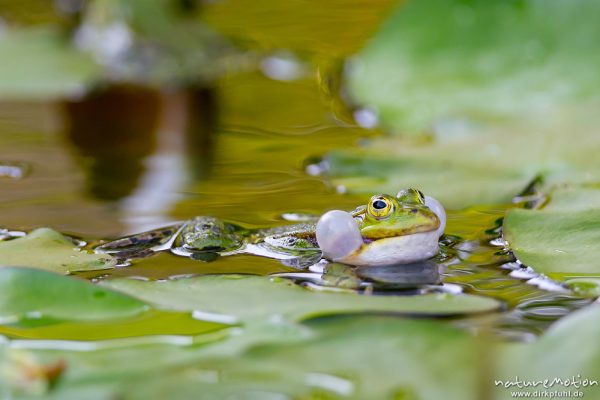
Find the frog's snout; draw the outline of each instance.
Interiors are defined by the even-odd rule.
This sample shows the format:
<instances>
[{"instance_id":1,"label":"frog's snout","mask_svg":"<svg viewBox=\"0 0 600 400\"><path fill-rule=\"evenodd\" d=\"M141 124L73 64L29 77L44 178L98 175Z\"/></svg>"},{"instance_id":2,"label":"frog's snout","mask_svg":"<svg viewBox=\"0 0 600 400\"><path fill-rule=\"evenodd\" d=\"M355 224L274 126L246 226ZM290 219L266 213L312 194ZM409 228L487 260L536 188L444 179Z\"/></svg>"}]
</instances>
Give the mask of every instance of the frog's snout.
<instances>
[{"instance_id":1,"label":"frog's snout","mask_svg":"<svg viewBox=\"0 0 600 400\"><path fill-rule=\"evenodd\" d=\"M316 238L324 257L333 260L342 258L350 254L362 246L363 242L362 236L358 225L350 213L339 210L332 210L322 215L317 224L316 231Z\"/></svg>"}]
</instances>

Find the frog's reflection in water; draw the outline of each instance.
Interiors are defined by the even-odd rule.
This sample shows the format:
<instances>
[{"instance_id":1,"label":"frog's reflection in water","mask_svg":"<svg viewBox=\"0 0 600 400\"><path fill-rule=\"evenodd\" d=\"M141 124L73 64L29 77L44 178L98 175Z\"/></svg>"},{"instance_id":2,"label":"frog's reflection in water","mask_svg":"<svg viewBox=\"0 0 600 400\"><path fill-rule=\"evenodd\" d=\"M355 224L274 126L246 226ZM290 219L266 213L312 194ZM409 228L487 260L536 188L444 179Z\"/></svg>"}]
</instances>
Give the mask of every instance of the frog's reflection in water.
<instances>
[{"instance_id":1,"label":"frog's reflection in water","mask_svg":"<svg viewBox=\"0 0 600 400\"><path fill-rule=\"evenodd\" d=\"M216 118L214 93L211 89L197 88L167 92L141 87L112 85L95 91L76 101L65 102L66 137L75 148L86 176L86 190L94 198L115 203L127 218L128 232L144 230L162 223L167 213L179 199L179 194L190 181L206 178L211 171L213 148L213 135Z\"/></svg>"},{"instance_id":2,"label":"frog's reflection in water","mask_svg":"<svg viewBox=\"0 0 600 400\"><path fill-rule=\"evenodd\" d=\"M401 265L394 265L375 267L360 267L355 270L356 275L366 281L372 282L377 289L384 290L409 289L427 285L436 285L441 283L440 271L440 267L434 260L426 260L424 261Z\"/></svg>"},{"instance_id":3,"label":"frog's reflection in water","mask_svg":"<svg viewBox=\"0 0 600 400\"><path fill-rule=\"evenodd\" d=\"M276 274L277 276L291 279L300 284L309 286L314 289L335 290L358 290L367 293L374 292L382 294L389 293L411 295L434 291L443 291L441 276L441 266L434 259L407 264L370 267L355 267L338 263L326 263L322 261L314 265L308 270L312 272L300 273L288 273Z\"/></svg>"}]
</instances>

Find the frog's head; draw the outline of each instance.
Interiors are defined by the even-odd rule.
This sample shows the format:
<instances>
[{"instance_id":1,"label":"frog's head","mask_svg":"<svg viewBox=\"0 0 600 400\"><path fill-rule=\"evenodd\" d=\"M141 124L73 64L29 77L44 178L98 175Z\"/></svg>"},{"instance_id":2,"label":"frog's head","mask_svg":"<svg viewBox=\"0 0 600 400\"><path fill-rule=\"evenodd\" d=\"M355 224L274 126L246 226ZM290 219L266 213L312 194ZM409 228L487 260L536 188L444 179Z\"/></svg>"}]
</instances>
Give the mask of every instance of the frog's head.
<instances>
[{"instance_id":1,"label":"frog's head","mask_svg":"<svg viewBox=\"0 0 600 400\"><path fill-rule=\"evenodd\" d=\"M317 240L325 257L335 261L364 266L408 263L425 259L435 255L438 250L438 239L443 233L445 225L445 211L439 202L415 189L403 189L395 196L383 194L372 196L367 204L359 207L351 213L336 210L323 214L317 226Z\"/></svg>"},{"instance_id":2,"label":"frog's head","mask_svg":"<svg viewBox=\"0 0 600 400\"><path fill-rule=\"evenodd\" d=\"M405 202L401 201L397 198L389 195L382 194L371 197L367 205L359 212L352 216L359 222L359 229L364 239L369 240L375 240L392 237L403 236L421 232L430 232L438 229L440 225L440 221L436 214L425 205L424 198L418 198L413 201Z\"/></svg>"},{"instance_id":3,"label":"frog's head","mask_svg":"<svg viewBox=\"0 0 600 400\"><path fill-rule=\"evenodd\" d=\"M235 228L232 224L227 224L217 218L206 216L201 216L193 219L186 223L181 232L181 245L188 249L200 251L230 251L237 248L241 245L239 238L235 234Z\"/></svg>"}]
</instances>

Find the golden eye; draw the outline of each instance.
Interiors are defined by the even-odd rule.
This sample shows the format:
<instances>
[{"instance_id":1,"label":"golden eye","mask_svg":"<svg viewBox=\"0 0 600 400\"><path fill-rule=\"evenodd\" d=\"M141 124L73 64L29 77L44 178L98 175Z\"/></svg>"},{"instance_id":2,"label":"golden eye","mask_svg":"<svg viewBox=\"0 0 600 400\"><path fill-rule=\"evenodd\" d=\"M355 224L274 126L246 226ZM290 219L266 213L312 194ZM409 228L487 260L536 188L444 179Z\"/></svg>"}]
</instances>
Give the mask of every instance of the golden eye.
<instances>
[{"instance_id":1,"label":"golden eye","mask_svg":"<svg viewBox=\"0 0 600 400\"><path fill-rule=\"evenodd\" d=\"M390 200L382 196L376 196L371 199L368 207L368 211L370 215L378 219L386 217L390 215L393 206Z\"/></svg>"}]
</instances>

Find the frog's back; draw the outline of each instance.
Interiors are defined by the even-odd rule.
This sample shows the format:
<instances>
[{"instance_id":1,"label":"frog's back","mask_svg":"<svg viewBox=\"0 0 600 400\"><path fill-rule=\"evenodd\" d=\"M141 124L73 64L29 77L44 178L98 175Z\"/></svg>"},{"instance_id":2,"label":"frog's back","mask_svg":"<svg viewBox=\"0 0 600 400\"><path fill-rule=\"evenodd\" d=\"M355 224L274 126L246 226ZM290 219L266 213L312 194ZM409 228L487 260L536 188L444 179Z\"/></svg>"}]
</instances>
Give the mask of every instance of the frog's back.
<instances>
[{"instance_id":1,"label":"frog's back","mask_svg":"<svg viewBox=\"0 0 600 400\"><path fill-rule=\"evenodd\" d=\"M272 246L282 248L296 250L313 250L319 248L316 239L316 222L305 222L303 223L276 227L258 230L255 236L252 240L256 242L263 241Z\"/></svg>"}]
</instances>

